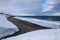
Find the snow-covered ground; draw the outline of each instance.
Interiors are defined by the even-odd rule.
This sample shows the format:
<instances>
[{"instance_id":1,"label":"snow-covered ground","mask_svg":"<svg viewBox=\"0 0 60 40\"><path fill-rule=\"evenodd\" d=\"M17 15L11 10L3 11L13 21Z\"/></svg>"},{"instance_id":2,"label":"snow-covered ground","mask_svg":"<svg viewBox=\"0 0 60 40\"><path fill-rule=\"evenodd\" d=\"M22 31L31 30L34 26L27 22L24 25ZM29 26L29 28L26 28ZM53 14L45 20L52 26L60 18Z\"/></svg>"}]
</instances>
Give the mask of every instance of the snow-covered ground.
<instances>
[{"instance_id":1,"label":"snow-covered ground","mask_svg":"<svg viewBox=\"0 0 60 40\"><path fill-rule=\"evenodd\" d=\"M5 16L1 15L0 16L0 38L4 37L5 36L10 35L18 31L18 30L17 26L16 26L10 22L9 22Z\"/></svg>"},{"instance_id":2,"label":"snow-covered ground","mask_svg":"<svg viewBox=\"0 0 60 40\"><path fill-rule=\"evenodd\" d=\"M5 39L1 39L4 40L60 40L60 29L47 29L45 30L38 30L27 33L13 37Z\"/></svg>"},{"instance_id":3,"label":"snow-covered ground","mask_svg":"<svg viewBox=\"0 0 60 40\"><path fill-rule=\"evenodd\" d=\"M50 27L56 29L56 28L60 28L60 23L59 22L51 21L42 20L40 19L30 18L18 17L14 17L17 19L26 21L39 25L47 27Z\"/></svg>"},{"instance_id":4,"label":"snow-covered ground","mask_svg":"<svg viewBox=\"0 0 60 40\"><path fill-rule=\"evenodd\" d=\"M60 40L60 31L59 26L60 28L60 23L59 22L49 21L37 19L31 18L18 17L13 17L20 20L22 20L27 21L35 24L47 27L50 27L54 29L48 29L42 30L38 30L27 33L13 37L12 37L5 39L1 39L4 40L20 40L18 39L23 40ZM9 22L5 16L0 16L0 38L1 38L7 35L10 35L18 31L18 28L10 22Z\"/></svg>"}]
</instances>

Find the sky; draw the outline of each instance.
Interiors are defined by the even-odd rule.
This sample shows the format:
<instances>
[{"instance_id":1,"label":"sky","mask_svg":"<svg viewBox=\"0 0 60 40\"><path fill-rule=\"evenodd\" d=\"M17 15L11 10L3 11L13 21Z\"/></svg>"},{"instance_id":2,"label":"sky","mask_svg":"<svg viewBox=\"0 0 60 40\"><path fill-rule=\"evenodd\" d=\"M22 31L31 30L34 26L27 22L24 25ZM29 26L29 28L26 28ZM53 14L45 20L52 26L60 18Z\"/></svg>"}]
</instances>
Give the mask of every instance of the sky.
<instances>
[{"instance_id":1,"label":"sky","mask_svg":"<svg viewBox=\"0 0 60 40\"><path fill-rule=\"evenodd\" d=\"M0 12L1 12L14 15L27 16L41 16L45 15L50 16L59 16L60 14L59 10L60 12L60 0L0 0Z\"/></svg>"}]
</instances>

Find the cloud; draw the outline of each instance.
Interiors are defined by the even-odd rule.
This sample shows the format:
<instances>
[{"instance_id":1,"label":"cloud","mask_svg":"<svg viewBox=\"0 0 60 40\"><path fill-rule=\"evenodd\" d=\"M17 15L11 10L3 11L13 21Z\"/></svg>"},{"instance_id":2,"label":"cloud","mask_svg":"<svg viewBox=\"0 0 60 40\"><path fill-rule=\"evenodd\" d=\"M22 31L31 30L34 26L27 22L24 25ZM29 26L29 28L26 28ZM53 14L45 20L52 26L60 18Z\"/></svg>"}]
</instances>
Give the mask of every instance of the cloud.
<instances>
[{"instance_id":1,"label":"cloud","mask_svg":"<svg viewBox=\"0 0 60 40\"><path fill-rule=\"evenodd\" d=\"M25 14L28 14L29 15L34 13L32 12L34 9L35 11L38 10L39 4L38 3L39 3L39 0L36 1L36 0L10 0L11 1L3 0L4 1L0 0L1 3L0 3L0 11L6 12L5 13L10 13L15 15L16 14L17 15L17 14L22 14L25 15ZM37 4L36 4L37 3ZM31 10L32 10L32 11ZM35 14L34 14L35 15Z\"/></svg>"},{"instance_id":2,"label":"cloud","mask_svg":"<svg viewBox=\"0 0 60 40\"><path fill-rule=\"evenodd\" d=\"M41 11L45 12L48 11L52 9L54 4L53 0L46 0L44 4L43 5L43 10Z\"/></svg>"},{"instance_id":3,"label":"cloud","mask_svg":"<svg viewBox=\"0 0 60 40\"><path fill-rule=\"evenodd\" d=\"M45 12L42 13L45 13L41 15L47 15L52 16L56 15L54 16L59 16L60 12L60 0L54 0L53 7L49 10ZM47 8L46 7L46 9L47 9Z\"/></svg>"},{"instance_id":4,"label":"cloud","mask_svg":"<svg viewBox=\"0 0 60 40\"><path fill-rule=\"evenodd\" d=\"M57 4L60 3L60 0L54 0L55 3L53 4Z\"/></svg>"},{"instance_id":5,"label":"cloud","mask_svg":"<svg viewBox=\"0 0 60 40\"><path fill-rule=\"evenodd\" d=\"M60 13L55 13L51 16L60 16Z\"/></svg>"},{"instance_id":6,"label":"cloud","mask_svg":"<svg viewBox=\"0 0 60 40\"><path fill-rule=\"evenodd\" d=\"M2 0L4 1L0 0L1 4L0 2L0 11L4 11L3 12L15 15L53 15L55 13L59 12L60 10L59 6L60 8L60 4L59 1L55 0Z\"/></svg>"}]
</instances>

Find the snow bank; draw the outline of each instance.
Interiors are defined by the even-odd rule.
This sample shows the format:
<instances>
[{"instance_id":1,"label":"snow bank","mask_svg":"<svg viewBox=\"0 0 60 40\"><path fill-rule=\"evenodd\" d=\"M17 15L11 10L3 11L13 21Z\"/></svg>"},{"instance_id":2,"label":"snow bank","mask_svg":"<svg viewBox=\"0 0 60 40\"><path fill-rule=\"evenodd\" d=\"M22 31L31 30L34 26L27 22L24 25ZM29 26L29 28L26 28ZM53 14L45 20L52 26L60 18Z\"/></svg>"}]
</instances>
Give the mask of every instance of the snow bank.
<instances>
[{"instance_id":1,"label":"snow bank","mask_svg":"<svg viewBox=\"0 0 60 40\"><path fill-rule=\"evenodd\" d=\"M18 31L18 28L10 22L9 22L5 16L1 16L0 14L0 38L4 37L5 36L10 35Z\"/></svg>"},{"instance_id":2,"label":"snow bank","mask_svg":"<svg viewBox=\"0 0 60 40\"><path fill-rule=\"evenodd\" d=\"M1 39L4 40L60 40L60 29L48 29L44 30L40 30L34 31L20 35L13 37L5 39Z\"/></svg>"},{"instance_id":3,"label":"snow bank","mask_svg":"<svg viewBox=\"0 0 60 40\"><path fill-rule=\"evenodd\" d=\"M49 21L38 19L33 18L29 18L19 17L14 17L17 19L26 21L39 25L47 27L50 27L55 29L56 28L60 28L60 23L59 22Z\"/></svg>"}]
</instances>

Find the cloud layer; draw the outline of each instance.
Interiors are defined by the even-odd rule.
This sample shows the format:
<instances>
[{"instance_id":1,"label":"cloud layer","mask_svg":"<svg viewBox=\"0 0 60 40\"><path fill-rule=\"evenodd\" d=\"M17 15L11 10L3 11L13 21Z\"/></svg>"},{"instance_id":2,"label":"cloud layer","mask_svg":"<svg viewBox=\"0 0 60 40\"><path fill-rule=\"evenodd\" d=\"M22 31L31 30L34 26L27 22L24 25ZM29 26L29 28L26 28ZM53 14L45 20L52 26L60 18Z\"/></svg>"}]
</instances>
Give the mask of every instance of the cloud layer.
<instances>
[{"instance_id":1,"label":"cloud layer","mask_svg":"<svg viewBox=\"0 0 60 40\"><path fill-rule=\"evenodd\" d=\"M59 12L60 10L59 8L60 6L59 7L60 3L59 2L60 0L56 1L58 0L0 0L0 12L3 12L15 15L38 15L36 16L41 15L53 15Z\"/></svg>"}]
</instances>

